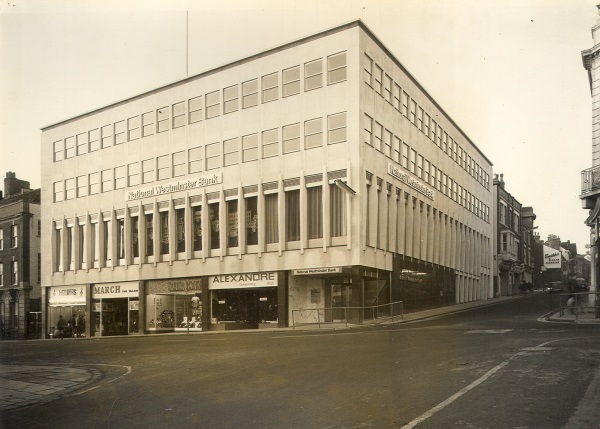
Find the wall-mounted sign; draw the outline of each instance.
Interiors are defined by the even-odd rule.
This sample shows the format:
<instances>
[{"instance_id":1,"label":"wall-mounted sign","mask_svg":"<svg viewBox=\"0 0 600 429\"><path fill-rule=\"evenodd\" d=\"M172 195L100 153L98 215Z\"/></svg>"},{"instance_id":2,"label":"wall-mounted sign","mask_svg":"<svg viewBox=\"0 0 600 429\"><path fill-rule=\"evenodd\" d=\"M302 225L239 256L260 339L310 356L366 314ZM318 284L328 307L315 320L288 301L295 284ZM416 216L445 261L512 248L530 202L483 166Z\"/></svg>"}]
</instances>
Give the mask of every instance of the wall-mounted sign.
<instances>
[{"instance_id":1,"label":"wall-mounted sign","mask_svg":"<svg viewBox=\"0 0 600 429\"><path fill-rule=\"evenodd\" d=\"M293 270L293 275L309 275L320 274L341 273L343 268L339 267L321 267L323 268L319 268L299 269Z\"/></svg>"},{"instance_id":2,"label":"wall-mounted sign","mask_svg":"<svg viewBox=\"0 0 600 429\"><path fill-rule=\"evenodd\" d=\"M435 192L425 184L414 178L409 174L404 172L398 167L388 162L388 174L399 180L423 195L432 200L434 200Z\"/></svg>"},{"instance_id":3,"label":"wall-mounted sign","mask_svg":"<svg viewBox=\"0 0 600 429\"><path fill-rule=\"evenodd\" d=\"M277 272L261 272L259 273L253 273L233 274L213 276L209 276L209 290L224 289L253 288L264 287L274 287L278 286Z\"/></svg>"},{"instance_id":4,"label":"wall-mounted sign","mask_svg":"<svg viewBox=\"0 0 600 429\"><path fill-rule=\"evenodd\" d=\"M201 293L203 280L200 278L183 278L181 279L151 280L147 282L146 291L147 294L175 293L180 292L186 292Z\"/></svg>"},{"instance_id":5,"label":"wall-mounted sign","mask_svg":"<svg viewBox=\"0 0 600 429\"><path fill-rule=\"evenodd\" d=\"M96 299L105 298L116 298L139 297L139 282L124 282L122 283L106 283L93 285L92 290L92 298Z\"/></svg>"},{"instance_id":6,"label":"wall-mounted sign","mask_svg":"<svg viewBox=\"0 0 600 429\"><path fill-rule=\"evenodd\" d=\"M187 179L180 181L157 185L150 187L143 188L127 191L126 196L126 201L130 201L145 198L157 196L176 192L196 189L212 185L218 184L222 182L222 173L214 173L214 174L193 178Z\"/></svg>"},{"instance_id":7,"label":"wall-mounted sign","mask_svg":"<svg viewBox=\"0 0 600 429\"><path fill-rule=\"evenodd\" d=\"M544 261L544 266L546 269L561 268L561 255L560 251L545 245L543 245Z\"/></svg>"},{"instance_id":8,"label":"wall-mounted sign","mask_svg":"<svg viewBox=\"0 0 600 429\"><path fill-rule=\"evenodd\" d=\"M82 285L76 285L74 286L57 286L49 288L49 294L48 302L50 306L63 306L86 305L86 287Z\"/></svg>"}]
</instances>

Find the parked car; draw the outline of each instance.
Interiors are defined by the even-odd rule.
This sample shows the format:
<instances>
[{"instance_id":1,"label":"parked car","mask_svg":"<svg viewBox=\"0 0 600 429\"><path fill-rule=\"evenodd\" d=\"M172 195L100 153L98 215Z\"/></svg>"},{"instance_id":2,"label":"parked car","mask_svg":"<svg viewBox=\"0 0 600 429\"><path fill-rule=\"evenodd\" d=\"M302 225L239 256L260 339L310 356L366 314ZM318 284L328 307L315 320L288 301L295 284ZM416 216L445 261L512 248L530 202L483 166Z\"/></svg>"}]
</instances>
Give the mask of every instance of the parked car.
<instances>
[{"instance_id":1,"label":"parked car","mask_svg":"<svg viewBox=\"0 0 600 429\"><path fill-rule=\"evenodd\" d=\"M544 288L544 290L550 293L555 292L562 292L563 290L563 283L560 281L554 281L556 282L551 282L546 284Z\"/></svg>"}]
</instances>

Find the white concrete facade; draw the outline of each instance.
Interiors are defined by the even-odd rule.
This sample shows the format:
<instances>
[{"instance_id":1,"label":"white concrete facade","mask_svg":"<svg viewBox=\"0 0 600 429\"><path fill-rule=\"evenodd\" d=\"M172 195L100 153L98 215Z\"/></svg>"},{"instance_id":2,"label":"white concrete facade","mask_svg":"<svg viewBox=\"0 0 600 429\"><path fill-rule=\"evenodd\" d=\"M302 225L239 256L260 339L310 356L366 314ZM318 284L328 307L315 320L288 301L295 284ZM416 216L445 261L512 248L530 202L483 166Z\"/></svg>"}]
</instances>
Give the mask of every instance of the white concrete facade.
<instances>
[{"instance_id":1,"label":"white concrete facade","mask_svg":"<svg viewBox=\"0 0 600 429\"><path fill-rule=\"evenodd\" d=\"M356 22L283 46L44 128L42 135L42 160L43 249L42 281L46 300L80 286L79 300L51 301L47 323L50 327L58 307L78 307L87 315L89 335L125 333L137 332L181 328L202 316L201 329L219 329L223 326L259 327L270 322L282 327L314 316L296 310L341 306L366 306L402 298L402 282L420 283L404 263L440 268L435 273L424 270L420 278L439 278L454 285L453 303L490 298L492 287L491 163L460 129L362 23ZM128 285L102 296L102 285ZM109 333L97 323L95 317L113 324ZM200 299L202 309L192 310L189 297ZM161 307L161 324L151 316Z\"/></svg>"}]
</instances>

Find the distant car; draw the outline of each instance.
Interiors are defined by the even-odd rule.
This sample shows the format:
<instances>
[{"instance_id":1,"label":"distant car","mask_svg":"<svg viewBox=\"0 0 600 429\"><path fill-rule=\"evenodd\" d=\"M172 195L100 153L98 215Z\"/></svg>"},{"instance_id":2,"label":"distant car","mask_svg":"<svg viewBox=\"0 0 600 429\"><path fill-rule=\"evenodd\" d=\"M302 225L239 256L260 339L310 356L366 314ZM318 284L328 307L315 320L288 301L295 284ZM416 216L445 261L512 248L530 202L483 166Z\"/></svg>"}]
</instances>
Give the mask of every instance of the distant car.
<instances>
[{"instance_id":1,"label":"distant car","mask_svg":"<svg viewBox=\"0 0 600 429\"><path fill-rule=\"evenodd\" d=\"M559 282L551 282L547 284L544 288L544 290L550 293L555 292L562 292L563 290L563 286L562 282L558 281Z\"/></svg>"}]
</instances>

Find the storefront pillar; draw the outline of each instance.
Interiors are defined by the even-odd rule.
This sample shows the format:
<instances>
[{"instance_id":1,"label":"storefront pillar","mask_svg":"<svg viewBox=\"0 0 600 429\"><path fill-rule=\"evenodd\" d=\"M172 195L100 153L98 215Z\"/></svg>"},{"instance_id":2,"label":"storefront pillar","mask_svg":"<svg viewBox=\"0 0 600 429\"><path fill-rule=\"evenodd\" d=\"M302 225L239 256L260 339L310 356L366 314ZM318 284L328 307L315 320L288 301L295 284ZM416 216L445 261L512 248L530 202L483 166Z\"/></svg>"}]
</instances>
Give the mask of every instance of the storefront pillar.
<instances>
[{"instance_id":1,"label":"storefront pillar","mask_svg":"<svg viewBox=\"0 0 600 429\"><path fill-rule=\"evenodd\" d=\"M92 284L87 282L86 286L85 307L85 338L90 338L91 337L93 322L92 301L91 296L92 298Z\"/></svg>"},{"instance_id":2,"label":"storefront pillar","mask_svg":"<svg viewBox=\"0 0 600 429\"><path fill-rule=\"evenodd\" d=\"M211 294L209 290L209 283L207 278L203 278L201 287L202 299L202 304L201 326L203 331L208 331L210 327L211 309Z\"/></svg>"},{"instance_id":3,"label":"storefront pillar","mask_svg":"<svg viewBox=\"0 0 600 429\"><path fill-rule=\"evenodd\" d=\"M139 300L138 323L138 333L144 333L146 325L146 304L147 299L146 290L144 281L140 280L139 283Z\"/></svg>"},{"instance_id":4,"label":"storefront pillar","mask_svg":"<svg viewBox=\"0 0 600 429\"><path fill-rule=\"evenodd\" d=\"M357 307L361 308L364 307L364 281L363 276L364 272L364 268L358 267L354 267L352 271L352 284L350 285L351 291L351 299L349 303L349 307ZM353 312L349 316L349 321L359 324L363 322L364 316L364 308L363 311Z\"/></svg>"},{"instance_id":5,"label":"storefront pillar","mask_svg":"<svg viewBox=\"0 0 600 429\"><path fill-rule=\"evenodd\" d=\"M288 272L284 271L278 271L277 274L278 279L277 290L277 308L278 324L278 328L284 328L289 326L288 319Z\"/></svg>"}]
</instances>

